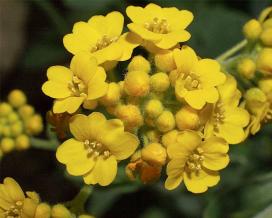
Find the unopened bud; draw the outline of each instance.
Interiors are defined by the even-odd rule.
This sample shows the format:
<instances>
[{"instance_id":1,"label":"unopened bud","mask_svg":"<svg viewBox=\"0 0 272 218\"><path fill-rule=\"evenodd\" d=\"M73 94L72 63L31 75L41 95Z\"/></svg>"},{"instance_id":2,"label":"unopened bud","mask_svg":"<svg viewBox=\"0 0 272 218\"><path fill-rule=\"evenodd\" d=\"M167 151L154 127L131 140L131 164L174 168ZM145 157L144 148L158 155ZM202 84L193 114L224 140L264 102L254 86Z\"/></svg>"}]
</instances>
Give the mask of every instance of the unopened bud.
<instances>
[{"instance_id":1,"label":"unopened bud","mask_svg":"<svg viewBox=\"0 0 272 218\"><path fill-rule=\"evenodd\" d=\"M168 132L162 136L162 142L165 147L166 147L176 142L177 136L178 136L178 132L177 130L173 130Z\"/></svg>"},{"instance_id":2,"label":"unopened bud","mask_svg":"<svg viewBox=\"0 0 272 218\"><path fill-rule=\"evenodd\" d=\"M167 132L171 130L175 127L175 119L173 114L171 113L173 112L167 111L163 111L163 113L158 117L156 121L157 127L161 132Z\"/></svg>"},{"instance_id":3,"label":"unopened bud","mask_svg":"<svg viewBox=\"0 0 272 218\"><path fill-rule=\"evenodd\" d=\"M43 129L42 117L40 115L36 114L35 114L26 121L26 129L27 133L35 135L40 133Z\"/></svg>"},{"instance_id":4,"label":"unopened bud","mask_svg":"<svg viewBox=\"0 0 272 218\"><path fill-rule=\"evenodd\" d=\"M257 58L256 65L257 63L257 69L266 74L272 74L272 48L264 48L259 54Z\"/></svg>"},{"instance_id":5,"label":"unopened bud","mask_svg":"<svg viewBox=\"0 0 272 218\"><path fill-rule=\"evenodd\" d=\"M36 209L35 216L35 218L50 218L51 214L51 209L49 205L45 203L42 203L38 205Z\"/></svg>"},{"instance_id":6,"label":"unopened bud","mask_svg":"<svg viewBox=\"0 0 272 218\"><path fill-rule=\"evenodd\" d=\"M155 55L155 64L158 69L165 72L169 72L175 69L176 67L175 62L173 56L173 52L171 51L167 51L167 52Z\"/></svg>"},{"instance_id":7,"label":"unopened bud","mask_svg":"<svg viewBox=\"0 0 272 218\"><path fill-rule=\"evenodd\" d=\"M154 99L150 100L149 100L145 106L145 111L146 113L149 117L154 118L158 117L163 111L163 106L161 102L161 101Z\"/></svg>"},{"instance_id":8,"label":"unopened bud","mask_svg":"<svg viewBox=\"0 0 272 218\"><path fill-rule=\"evenodd\" d=\"M199 128L200 122L198 111L194 109L189 106L184 106L175 114L176 124L179 130L184 130L188 129L195 130Z\"/></svg>"},{"instance_id":9,"label":"unopened bud","mask_svg":"<svg viewBox=\"0 0 272 218\"><path fill-rule=\"evenodd\" d=\"M141 126L143 123L143 118L141 114L140 110L137 106L133 105L121 105L117 107L115 111L115 115L124 122L125 126L129 128L132 128Z\"/></svg>"},{"instance_id":10,"label":"unopened bud","mask_svg":"<svg viewBox=\"0 0 272 218\"><path fill-rule=\"evenodd\" d=\"M156 130L150 130L146 132L146 135L149 141L152 142L159 142L160 140L160 133Z\"/></svg>"},{"instance_id":11,"label":"unopened bud","mask_svg":"<svg viewBox=\"0 0 272 218\"><path fill-rule=\"evenodd\" d=\"M250 40L254 40L258 39L259 36L262 30L262 28L260 22L255 19L252 19L248 21L243 27L243 32L246 39Z\"/></svg>"},{"instance_id":12,"label":"unopened bud","mask_svg":"<svg viewBox=\"0 0 272 218\"><path fill-rule=\"evenodd\" d=\"M149 88L149 83L150 79L148 74L146 72L142 71L131 71L127 73L127 74L124 81L124 88L127 94L131 96L140 97L147 95L149 92L150 86Z\"/></svg>"},{"instance_id":13,"label":"unopened bud","mask_svg":"<svg viewBox=\"0 0 272 218\"><path fill-rule=\"evenodd\" d=\"M30 147L30 141L28 136L24 134L20 134L22 135L17 136L15 140L15 144L17 149L20 150L24 150Z\"/></svg>"},{"instance_id":14,"label":"unopened bud","mask_svg":"<svg viewBox=\"0 0 272 218\"><path fill-rule=\"evenodd\" d=\"M272 27L268 28L265 28L262 32L260 36L261 42L266 46L272 46Z\"/></svg>"},{"instance_id":15,"label":"unopened bud","mask_svg":"<svg viewBox=\"0 0 272 218\"><path fill-rule=\"evenodd\" d=\"M19 115L24 119L28 119L30 117L34 114L34 108L30 105L24 104L26 105L21 106L18 110Z\"/></svg>"},{"instance_id":16,"label":"unopened bud","mask_svg":"<svg viewBox=\"0 0 272 218\"><path fill-rule=\"evenodd\" d=\"M105 96L104 96L100 99L100 103L104 105L104 106L108 106L115 105L119 102L121 95L120 90L120 86L116 83L113 82L109 84L107 92Z\"/></svg>"},{"instance_id":17,"label":"unopened bud","mask_svg":"<svg viewBox=\"0 0 272 218\"><path fill-rule=\"evenodd\" d=\"M12 91L11 91L8 96L8 100L11 105L16 108L17 108L25 104L27 100L25 94L20 90L16 89Z\"/></svg>"},{"instance_id":18,"label":"unopened bud","mask_svg":"<svg viewBox=\"0 0 272 218\"><path fill-rule=\"evenodd\" d=\"M13 111L13 110L10 104L3 102L5 103L0 103L0 117L4 117L6 116Z\"/></svg>"},{"instance_id":19,"label":"unopened bud","mask_svg":"<svg viewBox=\"0 0 272 218\"><path fill-rule=\"evenodd\" d=\"M163 92L167 90L169 88L170 84L169 78L167 74L162 72L160 72L155 74L150 77L150 82L151 90L152 90L156 92Z\"/></svg>"},{"instance_id":20,"label":"unopened bud","mask_svg":"<svg viewBox=\"0 0 272 218\"><path fill-rule=\"evenodd\" d=\"M149 73L151 69L150 64L144 57L140 56L135 56L131 61L128 66L128 71L142 71L148 73Z\"/></svg>"},{"instance_id":21,"label":"unopened bud","mask_svg":"<svg viewBox=\"0 0 272 218\"><path fill-rule=\"evenodd\" d=\"M3 153L7 153L13 150L15 146L15 143L13 139L11 138L5 137L4 139L3 137L0 143L1 151L2 149Z\"/></svg>"},{"instance_id":22,"label":"unopened bud","mask_svg":"<svg viewBox=\"0 0 272 218\"><path fill-rule=\"evenodd\" d=\"M153 143L146 145L141 151L142 159L149 163L149 164L153 165L157 165L162 166L165 164L167 155L166 153L166 149L159 143Z\"/></svg>"},{"instance_id":23,"label":"unopened bud","mask_svg":"<svg viewBox=\"0 0 272 218\"><path fill-rule=\"evenodd\" d=\"M70 212L65 206L61 204L56 204L58 205L54 205L51 210L51 214L52 218L72 218L72 214Z\"/></svg>"},{"instance_id":24,"label":"unopened bud","mask_svg":"<svg viewBox=\"0 0 272 218\"><path fill-rule=\"evenodd\" d=\"M238 62L237 69L237 71L243 76L248 79L252 79L254 77L256 69L256 65L254 61L251 59L249 58L245 58L243 59Z\"/></svg>"}]
</instances>

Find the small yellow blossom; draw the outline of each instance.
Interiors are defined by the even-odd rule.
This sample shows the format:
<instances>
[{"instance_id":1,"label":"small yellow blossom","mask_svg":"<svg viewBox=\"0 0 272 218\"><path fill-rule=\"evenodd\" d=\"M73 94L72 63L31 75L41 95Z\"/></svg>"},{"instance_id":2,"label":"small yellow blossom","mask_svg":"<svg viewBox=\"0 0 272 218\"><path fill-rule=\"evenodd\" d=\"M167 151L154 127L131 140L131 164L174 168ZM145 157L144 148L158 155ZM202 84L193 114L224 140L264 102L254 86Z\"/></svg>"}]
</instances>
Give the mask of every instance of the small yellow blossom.
<instances>
[{"instance_id":1,"label":"small yellow blossom","mask_svg":"<svg viewBox=\"0 0 272 218\"><path fill-rule=\"evenodd\" d=\"M139 37L134 34L130 33L125 33L121 36L123 28L124 18L122 14L116 11L110 13L105 16L100 15L91 17L88 22L79 22L75 23L73 29L73 33L67 35L63 38L63 42L66 49L70 52L75 55L83 52L87 52L90 56L94 56L97 60L98 64L106 63L104 62L109 61L121 61L128 60L131 56L132 52L135 47L139 45L140 41Z\"/></svg>"},{"instance_id":2,"label":"small yellow blossom","mask_svg":"<svg viewBox=\"0 0 272 218\"><path fill-rule=\"evenodd\" d=\"M172 47L176 45L177 43L186 41L190 38L190 34L184 29L193 21L193 16L191 12L186 10L179 10L173 7L169 8L162 8L159 6L152 3L146 6L145 8L132 6L127 7L126 12L128 16L132 21L133 23L128 24L128 28L135 33L145 40L153 44L158 47L163 49L167 49Z\"/></svg>"},{"instance_id":3,"label":"small yellow blossom","mask_svg":"<svg viewBox=\"0 0 272 218\"><path fill-rule=\"evenodd\" d=\"M36 209L38 205L39 201L39 198L36 192L26 192L26 197L25 195L18 183L13 179L7 176L4 180L3 184L0 184L0 217L22 217L41 218L36 216L35 215Z\"/></svg>"},{"instance_id":4,"label":"small yellow blossom","mask_svg":"<svg viewBox=\"0 0 272 218\"><path fill-rule=\"evenodd\" d=\"M225 82L226 76L220 70L220 65L217 61L210 59L202 59L198 60L198 58L195 53L194 50L187 46L180 49L174 49L174 57L177 68L178 69L173 71L176 72L175 91L176 95L179 100L184 100L192 107L196 109L200 109L207 103L214 103L218 100L219 96L218 91L215 87Z\"/></svg>"},{"instance_id":5,"label":"small yellow blossom","mask_svg":"<svg viewBox=\"0 0 272 218\"><path fill-rule=\"evenodd\" d=\"M138 137L128 132L124 132L124 127L122 121L118 119L107 120L102 113L94 112L87 116L79 114L71 118L70 127L71 132L75 138L70 139L61 144L58 148L56 154L57 159L62 163L66 165L69 174L77 176L83 176L84 182L87 184L99 184L103 186L109 185L115 179L117 171L117 161L118 161L128 158L136 149L139 143Z\"/></svg>"},{"instance_id":6,"label":"small yellow blossom","mask_svg":"<svg viewBox=\"0 0 272 218\"><path fill-rule=\"evenodd\" d=\"M170 161L167 166L166 170L168 177L165 182L166 189L170 190L174 189L184 180L185 185L190 192L197 193L201 193L206 191L210 187L214 186L219 182L220 178L218 171L226 167L229 162L229 158L227 154L229 147L227 143L223 139L216 137L211 137L203 141L199 135L195 132L191 131L185 131L179 133L176 139L175 143L171 144L167 146L167 151Z\"/></svg>"},{"instance_id":7,"label":"small yellow blossom","mask_svg":"<svg viewBox=\"0 0 272 218\"><path fill-rule=\"evenodd\" d=\"M109 85L105 82L106 78L106 73L102 67L98 66L95 58L91 58L85 54L80 54L74 56L71 62L70 69L62 66L53 66L48 69L47 73L48 81L43 84L42 89L45 94L51 97L56 99L53 108L53 113L64 113L62 112L74 113L80 106L83 102L85 103L96 100L106 94L108 86Z\"/></svg>"},{"instance_id":8,"label":"small yellow blossom","mask_svg":"<svg viewBox=\"0 0 272 218\"><path fill-rule=\"evenodd\" d=\"M205 134L209 135L214 135L225 139L228 143L233 144L237 144L241 142L245 137L245 133L244 128L248 125L250 117L248 112L244 109L238 106L241 95L240 91L237 88L236 80L232 77L228 76L226 82L222 85L218 86L219 93L220 97L217 103L213 105L212 112L209 119L206 124L205 129Z\"/></svg>"}]
</instances>

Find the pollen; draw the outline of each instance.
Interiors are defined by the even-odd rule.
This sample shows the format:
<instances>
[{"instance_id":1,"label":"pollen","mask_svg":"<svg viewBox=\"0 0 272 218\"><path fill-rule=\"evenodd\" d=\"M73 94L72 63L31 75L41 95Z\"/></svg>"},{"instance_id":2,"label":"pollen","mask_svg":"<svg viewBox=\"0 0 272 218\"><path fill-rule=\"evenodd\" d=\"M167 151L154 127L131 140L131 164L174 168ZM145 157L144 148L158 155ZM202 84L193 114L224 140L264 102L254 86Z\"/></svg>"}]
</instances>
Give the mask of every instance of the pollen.
<instances>
[{"instance_id":1,"label":"pollen","mask_svg":"<svg viewBox=\"0 0 272 218\"><path fill-rule=\"evenodd\" d=\"M87 97L87 88L86 86L81 79L80 79L76 76L74 75L71 82L68 85L68 87L74 95L74 96L79 97Z\"/></svg>"},{"instance_id":2,"label":"pollen","mask_svg":"<svg viewBox=\"0 0 272 218\"><path fill-rule=\"evenodd\" d=\"M84 143L85 148L87 152L87 156L97 158L99 156L103 156L104 159L107 159L111 154L109 150L107 150L105 146L101 143L97 141L95 141L85 140Z\"/></svg>"},{"instance_id":3,"label":"pollen","mask_svg":"<svg viewBox=\"0 0 272 218\"><path fill-rule=\"evenodd\" d=\"M10 208L4 212L5 216L5 217L10 218L15 218L20 217L20 213L22 209L23 203L22 201L17 201L14 205L10 206Z\"/></svg>"},{"instance_id":4,"label":"pollen","mask_svg":"<svg viewBox=\"0 0 272 218\"><path fill-rule=\"evenodd\" d=\"M103 37L97 41L96 45L91 48L91 51L92 53L100 50L108 46L114 42L116 42L117 41L119 37L110 37L106 35L103 35Z\"/></svg>"},{"instance_id":5,"label":"pollen","mask_svg":"<svg viewBox=\"0 0 272 218\"><path fill-rule=\"evenodd\" d=\"M150 22L146 22L144 25L146 29L150 31L155 33L166 34L170 32L169 24L168 24L166 19L160 19L156 17Z\"/></svg>"},{"instance_id":6,"label":"pollen","mask_svg":"<svg viewBox=\"0 0 272 218\"><path fill-rule=\"evenodd\" d=\"M214 129L217 133L219 130L219 125L223 123L225 119L224 111L225 112L224 108L224 104L223 103L219 101L215 106L214 111L213 117L214 121Z\"/></svg>"},{"instance_id":7,"label":"pollen","mask_svg":"<svg viewBox=\"0 0 272 218\"><path fill-rule=\"evenodd\" d=\"M198 171L202 169L202 163L204 159L204 156L201 154L203 154L203 150L201 148L197 148L193 153L193 154L190 155L186 163L186 166L187 172L191 172Z\"/></svg>"}]
</instances>

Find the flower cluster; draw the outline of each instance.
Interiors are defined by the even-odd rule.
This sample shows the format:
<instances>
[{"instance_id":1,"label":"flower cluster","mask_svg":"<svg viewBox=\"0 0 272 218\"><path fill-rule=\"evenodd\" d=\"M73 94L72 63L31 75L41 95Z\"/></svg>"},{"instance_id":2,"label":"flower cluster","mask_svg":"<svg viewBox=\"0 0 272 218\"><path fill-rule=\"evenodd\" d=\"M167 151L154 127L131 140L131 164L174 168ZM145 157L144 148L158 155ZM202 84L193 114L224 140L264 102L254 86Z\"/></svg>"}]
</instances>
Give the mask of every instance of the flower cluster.
<instances>
[{"instance_id":1,"label":"flower cluster","mask_svg":"<svg viewBox=\"0 0 272 218\"><path fill-rule=\"evenodd\" d=\"M0 102L0 157L2 153L7 153L11 151L15 148L19 150L26 149L30 146L30 142L29 138L30 136L39 134L43 129L43 124L41 116L38 114L36 114L34 109L31 105L27 104L27 99L24 93L20 90L17 89L10 92L8 96L8 102Z\"/></svg>"},{"instance_id":2,"label":"flower cluster","mask_svg":"<svg viewBox=\"0 0 272 218\"><path fill-rule=\"evenodd\" d=\"M76 176L82 176L86 184L98 184L104 186L108 185L115 180L119 161L132 157L126 168L126 174L133 180L138 175L144 183L152 182L159 178L162 170L166 169L167 178L165 182L165 188L170 190L176 188L183 181L188 190L195 193L205 192L207 188L216 185L220 178L218 171L226 167L229 162L228 150L230 144L237 144L243 141L247 135L245 131L250 119L249 113L240 104L242 93L238 90L236 80L230 75L226 75L219 63L213 59L199 57L193 48L181 43L189 40L190 34L185 29L194 20L191 12L174 8L163 8L154 4L148 4L145 8L130 6L125 10L131 21L127 26L130 32L122 33L124 20L123 15L118 12L112 12L104 16L92 16L88 22L79 22L74 25L72 33L65 36L63 40L65 48L74 55L69 68L62 66L53 66L48 69L47 74L48 80L43 84L42 89L45 94L55 99L52 113L72 117L66 122L73 137L63 142L58 148L56 154L58 161L65 164L69 174ZM144 49L148 52L148 56L137 55L133 57L133 50L137 47ZM118 62L129 60L125 75L119 68Z\"/></svg>"},{"instance_id":3,"label":"flower cluster","mask_svg":"<svg viewBox=\"0 0 272 218\"><path fill-rule=\"evenodd\" d=\"M261 125L272 121L272 45L272 7L269 7L262 12L258 20L254 19L248 21L244 26L243 31L247 41L246 50L236 59L236 65L237 71L240 75L242 84L246 87L244 95L245 99L243 103L245 108L250 112L250 123L246 129L247 134L256 134L260 129Z\"/></svg>"},{"instance_id":4,"label":"flower cluster","mask_svg":"<svg viewBox=\"0 0 272 218\"><path fill-rule=\"evenodd\" d=\"M73 218L76 216L71 212L62 204L58 204L51 206L46 203L41 202L39 196L36 192L32 191L28 191L24 193L19 184L12 178L6 177L3 182L0 186L0 217L7 217L36 218ZM87 215L80 215L79 218L93 218L93 216Z\"/></svg>"}]
</instances>

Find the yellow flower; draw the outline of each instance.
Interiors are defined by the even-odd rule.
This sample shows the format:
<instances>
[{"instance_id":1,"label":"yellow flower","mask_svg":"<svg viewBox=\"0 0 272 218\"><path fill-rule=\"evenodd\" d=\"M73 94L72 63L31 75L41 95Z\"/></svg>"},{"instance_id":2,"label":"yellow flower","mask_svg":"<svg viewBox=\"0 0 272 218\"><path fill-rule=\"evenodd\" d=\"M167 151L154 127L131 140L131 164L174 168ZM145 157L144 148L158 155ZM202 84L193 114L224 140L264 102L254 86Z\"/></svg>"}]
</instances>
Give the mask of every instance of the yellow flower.
<instances>
[{"instance_id":1,"label":"yellow flower","mask_svg":"<svg viewBox=\"0 0 272 218\"><path fill-rule=\"evenodd\" d=\"M248 112L244 109L239 106L239 101L241 97L241 93L237 88L236 80L232 77L228 76L226 82L222 85L218 86L219 94L219 100L213 105L208 105L208 107L211 107L212 112L207 123L205 127L205 132L208 136L213 135L220 137L224 139L231 144L237 144L244 140L245 136L245 133L243 128L247 126L249 122L250 117Z\"/></svg>"},{"instance_id":2,"label":"yellow flower","mask_svg":"<svg viewBox=\"0 0 272 218\"><path fill-rule=\"evenodd\" d=\"M96 100L106 94L108 86L109 85L105 82L106 78L106 73L102 67L98 66L95 58L91 58L86 54L80 54L74 56L71 62L70 69L63 66L53 66L48 69L47 73L48 81L44 83L42 87L42 91L47 95L51 97L56 99L53 108L53 113L62 113L64 112L73 113L79 108L82 103L84 103L83 107L89 108L88 103Z\"/></svg>"},{"instance_id":3,"label":"yellow flower","mask_svg":"<svg viewBox=\"0 0 272 218\"><path fill-rule=\"evenodd\" d=\"M217 171L222 169L226 167L229 162L229 158L227 154L229 147L227 143L223 139L216 137L211 137L203 141L199 135L196 132L190 131L179 132L175 142L167 146L167 151L170 161L167 166L166 170L168 177L165 182L166 189L170 190L174 189L184 180L185 185L190 192L197 193L201 193L206 191L210 187L215 185L220 181L220 177Z\"/></svg>"},{"instance_id":4,"label":"yellow flower","mask_svg":"<svg viewBox=\"0 0 272 218\"><path fill-rule=\"evenodd\" d=\"M115 178L117 171L117 161L118 161L128 158L136 149L139 143L138 138L134 135L124 131L123 123L118 119L107 120L102 113L94 112L87 116L79 114L71 118L70 127L71 132L75 138L70 139L61 144L57 150L56 156L59 161L67 166L67 170L71 175L82 176L86 184L99 184L103 186L109 185Z\"/></svg>"},{"instance_id":5,"label":"yellow flower","mask_svg":"<svg viewBox=\"0 0 272 218\"><path fill-rule=\"evenodd\" d=\"M225 82L226 76L220 70L220 66L218 62L214 60L210 59L200 59L199 61L197 56L193 49L187 46L180 49L175 49L173 53L177 69L171 72L176 73L175 89L176 97L180 100L184 100L192 107L196 109L201 109L206 103L214 103L218 100L219 96L218 91L215 87Z\"/></svg>"},{"instance_id":6,"label":"yellow flower","mask_svg":"<svg viewBox=\"0 0 272 218\"><path fill-rule=\"evenodd\" d=\"M193 15L190 11L184 10L179 10L173 7L167 8L161 8L160 6L150 3L145 8L132 6L127 7L126 12L128 16L132 21L133 23L128 24L128 28L135 33L145 40L152 43L157 47L164 49L170 48L176 45L177 43L186 41L190 38L190 34L184 29L191 23L193 19Z\"/></svg>"},{"instance_id":7,"label":"yellow flower","mask_svg":"<svg viewBox=\"0 0 272 218\"><path fill-rule=\"evenodd\" d=\"M126 33L122 34L124 19L122 14L116 11L110 13L105 16L100 15L91 17L88 22L79 22L75 23L73 29L73 33L64 36L63 41L65 48L74 55L82 52L86 52L90 55L96 57L99 65L107 61L121 61L128 60L131 56L133 49L140 44L139 38L134 34L130 33Z\"/></svg>"},{"instance_id":8,"label":"yellow flower","mask_svg":"<svg viewBox=\"0 0 272 218\"><path fill-rule=\"evenodd\" d=\"M33 192L26 192L26 197L20 186L15 180L7 176L4 180L3 184L0 184L0 217L18 217L27 218L25 217L37 218L39 218L35 216L36 209L38 205L39 201L39 197L37 193Z\"/></svg>"}]
</instances>

